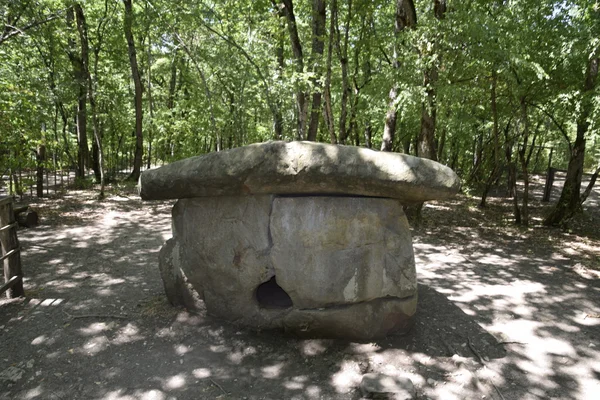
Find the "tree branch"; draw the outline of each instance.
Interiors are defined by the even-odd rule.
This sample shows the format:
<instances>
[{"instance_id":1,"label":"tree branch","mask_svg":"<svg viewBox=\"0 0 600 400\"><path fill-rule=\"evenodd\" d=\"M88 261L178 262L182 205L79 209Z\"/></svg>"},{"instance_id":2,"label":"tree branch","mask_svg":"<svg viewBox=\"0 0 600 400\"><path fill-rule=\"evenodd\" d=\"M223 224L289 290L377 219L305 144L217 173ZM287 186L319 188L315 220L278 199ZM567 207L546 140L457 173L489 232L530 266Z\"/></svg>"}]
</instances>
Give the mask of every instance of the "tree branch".
<instances>
[{"instance_id":1,"label":"tree branch","mask_svg":"<svg viewBox=\"0 0 600 400\"><path fill-rule=\"evenodd\" d=\"M555 118L555 117L542 107L537 105L537 104L529 102L530 105L538 109L544 113L545 115L549 117L559 130L565 139L568 145L570 152L572 149L572 143L566 132L566 131L562 126Z\"/></svg>"},{"instance_id":2,"label":"tree branch","mask_svg":"<svg viewBox=\"0 0 600 400\"><path fill-rule=\"evenodd\" d=\"M39 21L34 21L25 26L21 28L7 24L5 24L5 31L0 38L0 44L1 46L4 42L17 35L22 34L24 35L27 30L31 29L44 24L58 18L67 9L62 9L53 14L50 15ZM8 31L6 27L10 28Z\"/></svg>"}]
</instances>

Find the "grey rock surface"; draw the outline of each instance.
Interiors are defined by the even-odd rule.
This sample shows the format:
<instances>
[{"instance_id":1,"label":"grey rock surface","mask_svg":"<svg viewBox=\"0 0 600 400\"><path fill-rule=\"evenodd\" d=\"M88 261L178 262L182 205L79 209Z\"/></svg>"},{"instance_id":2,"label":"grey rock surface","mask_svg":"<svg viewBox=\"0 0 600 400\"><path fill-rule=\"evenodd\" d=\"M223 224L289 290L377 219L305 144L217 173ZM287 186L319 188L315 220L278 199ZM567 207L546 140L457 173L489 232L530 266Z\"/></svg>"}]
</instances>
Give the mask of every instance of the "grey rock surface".
<instances>
[{"instance_id":1,"label":"grey rock surface","mask_svg":"<svg viewBox=\"0 0 600 400\"><path fill-rule=\"evenodd\" d=\"M399 202L392 199L315 196L299 197L281 197L262 195L211 197L179 200L173 208L173 237L163 247L160 254L161 274L169 300L174 304L189 305L192 295L189 284L203 301L208 312L219 317L245 325L261 328L282 328L302 336L337 337L357 339L370 339L409 330L416 307L416 278L410 233Z\"/></svg>"},{"instance_id":2,"label":"grey rock surface","mask_svg":"<svg viewBox=\"0 0 600 400\"><path fill-rule=\"evenodd\" d=\"M368 373L363 376L360 386L363 396L370 398L378 399L411 400L416 397L416 391L412 382L410 379L403 377L396 377L388 375L376 373Z\"/></svg>"},{"instance_id":3,"label":"grey rock surface","mask_svg":"<svg viewBox=\"0 0 600 400\"><path fill-rule=\"evenodd\" d=\"M446 198L456 193L460 187L459 178L451 169L433 161L397 153L373 151L365 148L310 142L266 142L185 159L159 168L143 172L140 179L140 196L146 200L175 199L214 196L229 196L271 194L336 194L396 198L407 204L423 202L429 200Z\"/></svg>"},{"instance_id":4,"label":"grey rock surface","mask_svg":"<svg viewBox=\"0 0 600 400\"><path fill-rule=\"evenodd\" d=\"M413 295L416 291L416 275L410 229L399 201L391 199L344 197L283 197L274 199L271 217L271 235L274 241L270 256L277 275L277 281L288 293L298 308L311 308L358 303L386 296L401 298Z\"/></svg>"},{"instance_id":5,"label":"grey rock surface","mask_svg":"<svg viewBox=\"0 0 600 400\"><path fill-rule=\"evenodd\" d=\"M243 197L211 197L179 200L173 208L173 238L179 245L180 253L179 266L189 281L205 302L208 311L234 321L254 319L260 324L257 316L258 308L255 296L256 288L275 274L269 256L271 241L269 237L269 218L273 196L245 196Z\"/></svg>"},{"instance_id":6,"label":"grey rock surface","mask_svg":"<svg viewBox=\"0 0 600 400\"><path fill-rule=\"evenodd\" d=\"M294 333L301 337L343 338L353 340L369 340L386 336L391 333L403 334L408 332L414 323L412 317L416 311L417 303L417 298L416 294L410 297L402 299L392 298L380 298L370 301L342 306L311 309L293 309L284 316L283 325L286 331Z\"/></svg>"}]
</instances>

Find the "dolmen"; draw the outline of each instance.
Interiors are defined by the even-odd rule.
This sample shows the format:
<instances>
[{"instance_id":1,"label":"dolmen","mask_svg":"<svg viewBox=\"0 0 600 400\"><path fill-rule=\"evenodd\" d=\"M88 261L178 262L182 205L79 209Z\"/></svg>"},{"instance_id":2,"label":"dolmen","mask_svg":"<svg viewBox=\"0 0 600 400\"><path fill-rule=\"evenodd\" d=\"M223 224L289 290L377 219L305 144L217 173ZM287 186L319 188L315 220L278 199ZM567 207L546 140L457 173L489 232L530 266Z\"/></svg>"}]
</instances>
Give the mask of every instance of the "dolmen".
<instances>
[{"instance_id":1,"label":"dolmen","mask_svg":"<svg viewBox=\"0 0 600 400\"><path fill-rule=\"evenodd\" d=\"M178 199L172 210L173 237L164 244L159 254L159 266L167 297L172 304L193 307L194 297L202 299L208 313L223 319L259 329L280 328L303 337L326 337L367 340L409 330L417 305L417 282L411 234L402 206L450 197L460 189L459 179L451 169L430 160L397 153L379 152L363 148L310 142L286 142L277 141L257 144L185 159L156 169L145 171L140 177L140 194L143 200Z\"/></svg>"}]
</instances>

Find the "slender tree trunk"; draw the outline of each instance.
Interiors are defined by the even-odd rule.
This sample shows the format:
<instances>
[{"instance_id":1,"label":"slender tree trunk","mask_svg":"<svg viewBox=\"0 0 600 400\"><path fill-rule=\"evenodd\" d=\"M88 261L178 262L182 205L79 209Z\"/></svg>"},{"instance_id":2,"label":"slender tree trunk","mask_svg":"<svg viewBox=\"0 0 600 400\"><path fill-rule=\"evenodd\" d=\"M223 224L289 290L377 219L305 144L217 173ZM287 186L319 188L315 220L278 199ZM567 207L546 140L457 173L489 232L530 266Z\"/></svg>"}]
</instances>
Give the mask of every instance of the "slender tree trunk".
<instances>
[{"instance_id":1,"label":"slender tree trunk","mask_svg":"<svg viewBox=\"0 0 600 400\"><path fill-rule=\"evenodd\" d=\"M276 110L274 116L274 136L275 140L282 140L284 137L284 131L283 118L281 110L282 106L282 100L278 98L274 101L276 102L275 106ZM278 80L279 78L280 84L283 80L284 64L284 44L282 35L278 31L277 36L277 44L275 49L277 62Z\"/></svg>"},{"instance_id":2,"label":"slender tree trunk","mask_svg":"<svg viewBox=\"0 0 600 400\"><path fill-rule=\"evenodd\" d=\"M167 109L169 110L168 119L169 120L164 150L163 163L167 158L167 160L172 156L171 151L173 145L172 140L174 121L174 111L175 97L177 85L178 54L176 50L171 63L171 73L169 83L169 89L167 99Z\"/></svg>"},{"instance_id":3,"label":"slender tree trunk","mask_svg":"<svg viewBox=\"0 0 600 400\"><path fill-rule=\"evenodd\" d=\"M292 0L282 0L282 4L279 8L280 14L286 17L291 44L296 66L296 72L300 75L304 73L304 65L303 50L298 33ZM296 100L298 116L297 139L302 140L305 136L307 121L306 94L300 86L296 91Z\"/></svg>"},{"instance_id":4,"label":"slender tree trunk","mask_svg":"<svg viewBox=\"0 0 600 400\"><path fill-rule=\"evenodd\" d=\"M124 31L128 46L128 51L132 76L134 82L135 94L135 133L136 139L134 155L134 161L133 170L127 179L137 181L141 173L142 158L143 152L143 141L142 122L143 118L142 101L142 95L143 89L138 67L135 43L132 31L133 20L134 18L132 7L132 0L123 0L125 8L124 25Z\"/></svg>"},{"instance_id":5,"label":"slender tree trunk","mask_svg":"<svg viewBox=\"0 0 600 400\"><path fill-rule=\"evenodd\" d=\"M344 26L344 36L343 43L341 43L341 35L339 31L336 11L335 25L336 31L336 49L340 63L342 76L342 94L340 107L339 130L339 141L343 144L345 143L350 134L350 130L347 126L347 114L348 116L347 106L351 91L350 83L348 75L348 65L349 61L348 56L348 50L350 23L353 15L352 0L347 0L348 9ZM358 44L355 51L359 50ZM359 58L357 54L355 58Z\"/></svg>"},{"instance_id":6,"label":"slender tree trunk","mask_svg":"<svg viewBox=\"0 0 600 400\"><path fill-rule=\"evenodd\" d=\"M521 212L519 206L518 197L518 193L516 184L517 180L517 171L516 162L510 164L510 171L509 173L512 178L510 179L511 185L511 190L513 194L513 209L516 225L520 225L522 221L521 216Z\"/></svg>"},{"instance_id":7,"label":"slender tree trunk","mask_svg":"<svg viewBox=\"0 0 600 400\"><path fill-rule=\"evenodd\" d=\"M392 151L396 128L397 113L396 104L396 100L398 96L398 86L396 82L389 91L388 100L388 107L385 120L381 151ZM396 0L395 26L394 27L395 38L398 42L399 34L406 28L412 28L416 26L417 20L415 8L413 0ZM392 67L396 69L400 68L398 49L398 43L394 44Z\"/></svg>"},{"instance_id":8,"label":"slender tree trunk","mask_svg":"<svg viewBox=\"0 0 600 400\"><path fill-rule=\"evenodd\" d=\"M486 204L487 196L492 185L497 180L498 176L502 169L500 163L500 146L498 122L497 101L496 95L497 81L497 75L496 66L492 65L492 81L490 97L491 97L491 106L493 126L492 127L492 134L494 142L493 153L493 165L488 179L485 186L479 206L483 208Z\"/></svg>"},{"instance_id":9,"label":"slender tree trunk","mask_svg":"<svg viewBox=\"0 0 600 400\"><path fill-rule=\"evenodd\" d=\"M437 161L437 155L435 139L436 127L437 106L436 101L436 87L438 79L438 68L437 64L440 60L435 60L430 67L425 68L423 84L425 88L427 97L422 106L421 117L421 126L418 138L418 147L417 145L418 156L430 159ZM434 14L437 20L442 20L445 18L446 6L446 0L434 0ZM436 44L434 41L433 48L436 49Z\"/></svg>"},{"instance_id":10,"label":"slender tree trunk","mask_svg":"<svg viewBox=\"0 0 600 400\"><path fill-rule=\"evenodd\" d=\"M365 124L364 137L365 135L365 144L367 148L372 148L372 130L370 122L367 121Z\"/></svg>"},{"instance_id":11,"label":"slender tree trunk","mask_svg":"<svg viewBox=\"0 0 600 400\"><path fill-rule=\"evenodd\" d=\"M577 120L577 130L576 139L571 148L570 158L564 185L558 202L551 212L544 221L544 225L549 226L553 226L563 224L569 220L580 208L581 204L581 196L580 191L585 157L586 137L590 123L589 118L593 109L593 104L591 96L596 86L600 59L597 57L592 57L588 62L582 95L583 99L580 114Z\"/></svg>"},{"instance_id":12,"label":"slender tree trunk","mask_svg":"<svg viewBox=\"0 0 600 400\"><path fill-rule=\"evenodd\" d=\"M521 165L521 169L523 177L524 186L521 213L521 224L525 226L529 225L528 212L529 188L528 159L530 157L526 157L529 137L529 124L527 112L527 104L523 96L521 99L521 116L523 127L523 143L519 153L519 158Z\"/></svg>"},{"instance_id":13,"label":"slender tree trunk","mask_svg":"<svg viewBox=\"0 0 600 400\"><path fill-rule=\"evenodd\" d=\"M354 68L352 82L352 87L347 89L350 96L350 113L348 127L345 131L345 137L351 137L353 133L356 138L359 134L357 124L358 124L357 117L360 98L360 91L371 81L371 70L367 61L363 72L364 78L361 84L358 83L360 60L360 56L363 49L362 43L364 38L365 33L368 28L367 17L363 14L361 17L361 29L359 33L359 43L353 48ZM365 121L365 129L363 133L365 136L365 144L368 148L372 148L372 128L370 120ZM347 106L342 102L341 106L342 112L340 115L340 122L346 124L346 117L343 113ZM347 46L347 38L349 30L350 19L346 20L346 29L345 46ZM341 128L339 133L342 134ZM347 49L345 53L347 56Z\"/></svg>"},{"instance_id":14,"label":"slender tree trunk","mask_svg":"<svg viewBox=\"0 0 600 400\"><path fill-rule=\"evenodd\" d=\"M382 141L381 151L392 151L393 142L395 137L397 115L397 111L395 101L397 97L398 93L398 86L394 85L390 90L388 97L389 101L385 119L383 136Z\"/></svg>"},{"instance_id":15,"label":"slender tree trunk","mask_svg":"<svg viewBox=\"0 0 600 400\"><path fill-rule=\"evenodd\" d=\"M435 146L436 114L437 114L436 101L436 93L434 86L437 81L438 75L437 66L432 66L425 71L423 85L426 89L427 99L422 105L420 132L418 138L418 145L417 149L419 158L420 157L431 159L437 162L437 154Z\"/></svg>"},{"instance_id":16,"label":"slender tree trunk","mask_svg":"<svg viewBox=\"0 0 600 400\"><path fill-rule=\"evenodd\" d=\"M101 147L99 137L99 131L93 81L90 73L89 58L89 45L87 25L84 12L82 7L78 2L73 5L76 16L77 26L82 50L81 55L83 71L87 85L87 93L90 105L92 116L92 122L94 138L92 149L92 166L96 181L101 184L100 197L104 197L104 186L103 179ZM98 54L96 54L96 70ZM97 70L95 75L97 78Z\"/></svg>"},{"instance_id":17,"label":"slender tree trunk","mask_svg":"<svg viewBox=\"0 0 600 400\"><path fill-rule=\"evenodd\" d=\"M86 77L83 56L84 50L82 46L79 53L77 50L76 41L71 35L69 41L69 46L68 55L72 65L75 82L78 84L78 93L76 117L76 125L78 146L76 177L83 178L85 175L86 168L89 164L89 152L87 136L87 108L86 110L88 85ZM74 7L70 7L67 11L67 25L73 28L73 23L75 18Z\"/></svg>"},{"instance_id":18,"label":"slender tree trunk","mask_svg":"<svg viewBox=\"0 0 600 400\"><path fill-rule=\"evenodd\" d=\"M337 0L332 0L330 7L330 22L326 64L326 74L323 94L324 98L324 105L323 109L324 113L324 119L327 125L331 143L335 145L338 141L335 131L335 127L331 95L332 60L333 45L335 33L335 25L337 18Z\"/></svg>"},{"instance_id":19,"label":"slender tree trunk","mask_svg":"<svg viewBox=\"0 0 600 400\"><path fill-rule=\"evenodd\" d=\"M154 116L153 103L152 92L151 77L152 55L151 53L152 45L149 38L148 42L147 53L148 62L147 71L147 96L149 112L149 118L148 141L147 139L148 145L147 164L147 169L151 169L152 155L152 144L153 132Z\"/></svg>"},{"instance_id":20,"label":"slender tree trunk","mask_svg":"<svg viewBox=\"0 0 600 400\"><path fill-rule=\"evenodd\" d=\"M38 198L43 197L44 166L44 162L46 158L46 147L44 144L40 144L37 148L35 153L36 157L36 193Z\"/></svg>"},{"instance_id":21,"label":"slender tree trunk","mask_svg":"<svg viewBox=\"0 0 600 400\"><path fill-rule=\"evenodd\" d=\"M581 195L580 202L581 206L585 202L592 190L600 173L600 164L599 164L596 170L592 175L590 181L587 186L583 194Z\"/></svg>"},{"instance_id":22,"label":"slender tree trunk","mask_svg":"<svg viewBox=\"0 0 600 400\"><path fill-rule=\"evenodd\" d=\"M326 4L324 0L313 0L312 13L313 22L312 20L313 29L311 58L312 70L313 74L311 79L313 88L312 97L312 101L309 126L306 139L310 141L316 141L317 137L321 108L322 94L322 89L318 78L322 75L320 66L324 50L324 42L323 38L325 34L326 14Z\"/></svg>"}]
</instances>

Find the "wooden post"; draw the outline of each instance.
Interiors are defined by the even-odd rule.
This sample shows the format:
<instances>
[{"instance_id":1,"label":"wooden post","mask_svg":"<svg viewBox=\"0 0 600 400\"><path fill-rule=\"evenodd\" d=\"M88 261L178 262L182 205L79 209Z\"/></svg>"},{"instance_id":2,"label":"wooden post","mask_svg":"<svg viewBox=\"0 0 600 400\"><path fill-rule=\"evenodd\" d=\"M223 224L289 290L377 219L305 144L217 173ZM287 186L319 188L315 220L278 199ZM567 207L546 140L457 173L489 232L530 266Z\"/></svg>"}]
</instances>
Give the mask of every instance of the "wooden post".
<instances>
[{"instance_id":1,"label":"wooden post","mask_svg":"<svg viewBox=\"0 0 600 400\"><path fill-rule=\"evenodd\" d=\"M5 284L0 287L0 293L6 291L9 298L19 297L24 295L19 244L16 231L17 227L13 212L13 201L11 197L0 198L0 246L2 250L0 260L2 260L4 265L4 276Z\"/></svg>"}]
</instances>

